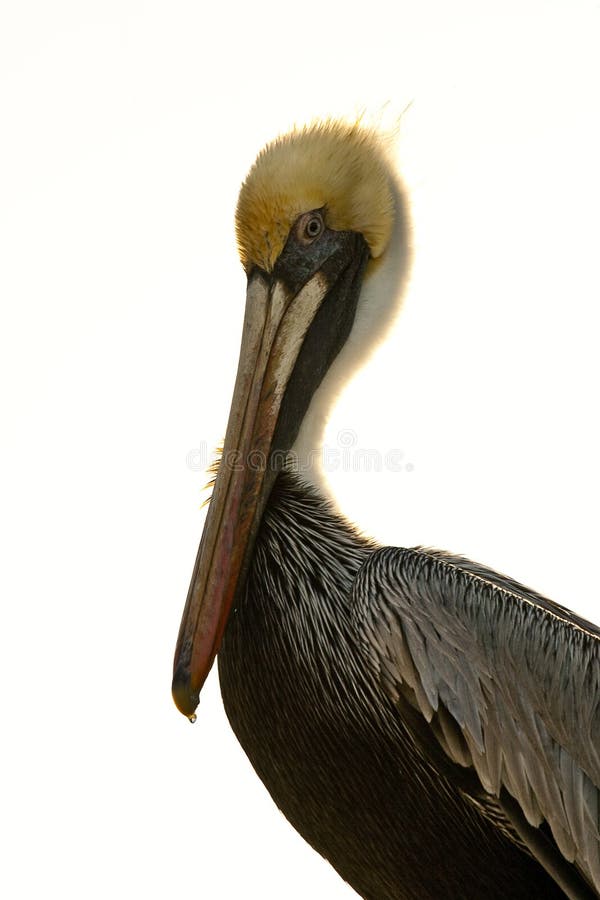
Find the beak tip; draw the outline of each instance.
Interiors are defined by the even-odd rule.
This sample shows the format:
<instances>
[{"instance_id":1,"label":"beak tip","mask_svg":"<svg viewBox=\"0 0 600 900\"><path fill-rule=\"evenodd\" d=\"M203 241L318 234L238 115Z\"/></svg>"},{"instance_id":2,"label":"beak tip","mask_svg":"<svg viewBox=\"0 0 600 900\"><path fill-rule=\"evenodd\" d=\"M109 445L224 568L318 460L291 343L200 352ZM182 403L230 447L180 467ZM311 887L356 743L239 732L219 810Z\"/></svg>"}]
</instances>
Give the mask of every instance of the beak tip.
<instances>
[{"instance_id":1,"label":"beak tip","mask_svg":"<svg viewBox=\"0 0 600 900\"><path fill-rule=\"evenodd\" d=\"M172 694L174 702L178 710L192 722L196 722L196 716L195 712L199 703L199 691L192 688L190 676L187 671L175 671L172 686Z\"/></svg>"}]
</instances>

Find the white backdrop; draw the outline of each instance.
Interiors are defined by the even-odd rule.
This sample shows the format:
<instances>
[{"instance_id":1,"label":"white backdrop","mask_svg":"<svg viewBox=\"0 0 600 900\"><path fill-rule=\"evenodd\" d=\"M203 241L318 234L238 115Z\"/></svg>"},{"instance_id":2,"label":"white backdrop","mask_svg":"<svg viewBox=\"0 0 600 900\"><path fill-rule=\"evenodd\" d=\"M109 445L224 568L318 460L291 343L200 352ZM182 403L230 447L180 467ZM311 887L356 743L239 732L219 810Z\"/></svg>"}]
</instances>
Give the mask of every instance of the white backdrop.
<instances>
[{"instance_id":1,"label":"white backdrop","mask_svg":"<svg viewBox=\"0 0 600 900\"><path fill-rule=\"evenodd\" d=\"M0 654L3 724L3 894L12 897L348 898L353 893L288 826L249 767L224 718L213 671L193 728L175 711L170 698L171 656L203 520L201 458L223 435L236 362L245 286L234 245L233 214L239 184L263 141L316 115L351 114L362 108L392 119L402 111L398 162L413 208L415 258L413 276L398 327L373 361L348 387L330 421L327 443L351 428L360 447L402 450L401 472L331 472L332 489L341 507L364 529L389 543L439 545L494 565L591 618L600 619L597 561L598 457L599 167L600 4L581 0L501 2L280 3L92 2L13 3L0 21L0 253L2 428L2 617Z\"/></svg>"}]
</instances>

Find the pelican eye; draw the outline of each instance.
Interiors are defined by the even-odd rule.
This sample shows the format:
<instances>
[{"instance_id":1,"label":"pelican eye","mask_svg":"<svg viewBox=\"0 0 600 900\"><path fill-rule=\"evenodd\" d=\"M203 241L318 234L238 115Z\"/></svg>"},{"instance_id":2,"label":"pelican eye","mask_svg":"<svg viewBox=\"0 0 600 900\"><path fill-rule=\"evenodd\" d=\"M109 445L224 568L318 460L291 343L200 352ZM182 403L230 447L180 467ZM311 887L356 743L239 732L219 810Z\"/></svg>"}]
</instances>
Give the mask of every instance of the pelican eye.
<instances>
[{"instance_id":1,"label":"pelican eye","mask_svg":"<svg viewBox=\"0 0 600 900\"><path fill-rule=\"evenodd\" d=\"M300 217L296 226L296 233L299 240L306 245L310 244L316 240L322 233L325 227L322 215L319 211L307 213Z\"/></svg>"}]
</instances>

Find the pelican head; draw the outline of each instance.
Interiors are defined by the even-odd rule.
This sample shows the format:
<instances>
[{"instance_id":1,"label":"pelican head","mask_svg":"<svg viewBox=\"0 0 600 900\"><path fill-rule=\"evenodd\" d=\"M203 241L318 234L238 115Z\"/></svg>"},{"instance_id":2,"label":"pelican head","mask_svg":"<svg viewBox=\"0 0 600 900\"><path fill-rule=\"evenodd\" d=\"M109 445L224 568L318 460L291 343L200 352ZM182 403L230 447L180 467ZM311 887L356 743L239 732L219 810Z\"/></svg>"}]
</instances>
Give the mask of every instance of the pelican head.
<instances>
[{"instance_id":1,"label":"pelican head","mask_svg":"<svg viewBox=\"0 0 600 900\"><path fill-rule=\"evenodd\" d=\"M241 260L247 272L257 266L268 272L272 271L290 235L291 229L303 215L319 211L326 226L335 231L360 233L367 243L371 258L378 258L385 250L390 238L394 217L394 206L389 173L382 151L381 141L373 131L336 122L327 122L290 133L269 144L259 155L241 189L236 214L236 229Z\"/></svg>"},{"instance_id":2,"label":"pelican head","mask_svg":"<svg viewBox=\"0 0 600 900\"><path fill-rule=\"evenodd\" d=\"M384 255L394 228L395 209L393 178L377 133L357 125L327 122L292 132L268 145L259 155L241 189L236 216L236 228L241 260L248 277L246 304L239 364L221 461L183 615L175 657L173 695L178 709L192 719L201 689L217 653L232 604L244 581L260 520L274 482L295 439L314 394L352 329L365 271Z\"/></svg>"}]
</instances>

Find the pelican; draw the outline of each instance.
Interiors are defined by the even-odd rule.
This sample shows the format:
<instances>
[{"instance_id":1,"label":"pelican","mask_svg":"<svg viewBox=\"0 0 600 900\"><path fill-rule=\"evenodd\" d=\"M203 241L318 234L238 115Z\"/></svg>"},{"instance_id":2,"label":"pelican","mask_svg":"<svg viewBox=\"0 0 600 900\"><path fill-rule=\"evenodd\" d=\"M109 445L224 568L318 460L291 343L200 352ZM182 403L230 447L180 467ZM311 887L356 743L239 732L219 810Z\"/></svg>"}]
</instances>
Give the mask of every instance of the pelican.
<instances>
[{"instance_id":1,"label":"pelican","mask_svg":"<svg viewBox=\"0 0 600 900\"><path fill-rule=\"evenodd\" d=\"M178 709L193 721L202 686L217 654L222 697L232 727L255 770L288 820L362 897L374 900L600 897L599 809L600 765L600 629L506 576L464 558L432 549L382 547L363 537L335 511L312 472L297 473L288 460L318 444L323 414L348 366L383 332L408 260L404 201L381 136L363 125L327 121L293 131L262 150L241 189L236 216L239 251L248 282L239 364L224 445L183 616L174 661L173 696Z\"/></svg>"}]
</instances>

